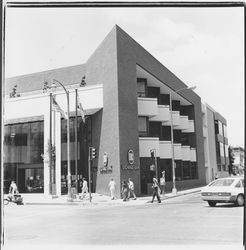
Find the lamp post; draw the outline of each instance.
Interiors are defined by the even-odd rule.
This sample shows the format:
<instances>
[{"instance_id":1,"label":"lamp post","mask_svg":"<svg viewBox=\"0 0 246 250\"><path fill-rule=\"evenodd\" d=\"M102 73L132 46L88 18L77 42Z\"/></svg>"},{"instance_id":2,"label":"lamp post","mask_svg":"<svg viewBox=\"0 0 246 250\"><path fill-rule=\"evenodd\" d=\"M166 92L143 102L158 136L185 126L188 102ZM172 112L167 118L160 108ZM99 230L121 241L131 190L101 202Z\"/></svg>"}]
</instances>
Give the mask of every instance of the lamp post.
<instances>
[{"instance_id":1,"label":"lamp post","mask_svg":"<svg viewBox=\"0 0 246 250\"><path fill-rule=\"evenodd\" d=\"M56 82L61 85L64 90L66 94L67 100L67 134L67 179L68 195L67 199L68 201L72 201L71 188L71 174L70 157L70 123L69 118L70 114L69 107L69 92L62 83L55 79L52 80L55 82ZM56 87L56 84L55 83L51 84L54 86L55 85Z\"/></svg>"},{"instance_id":2,"label":"lamp post","mask_svg":"<svg viewBox=\"0 0 246 250\"><path fill-rule=\"evenodd\" d=\"M173 125L172 108L172 94L173 93L169 92L170 98L170 103L169 107L170 113L171 129L171 138L172 154L172 166L173 180L173 184L172 193L176 194L177 192L176 185L175 166L175 161L174 157L175 159L174 152L174 146L173 129ZM194 87L187 87L179 89L173 92L177 93L183 90L187 90L190 89L192 90L196 88L196 86L192 86Z\"/></svg>"}]
</instances>

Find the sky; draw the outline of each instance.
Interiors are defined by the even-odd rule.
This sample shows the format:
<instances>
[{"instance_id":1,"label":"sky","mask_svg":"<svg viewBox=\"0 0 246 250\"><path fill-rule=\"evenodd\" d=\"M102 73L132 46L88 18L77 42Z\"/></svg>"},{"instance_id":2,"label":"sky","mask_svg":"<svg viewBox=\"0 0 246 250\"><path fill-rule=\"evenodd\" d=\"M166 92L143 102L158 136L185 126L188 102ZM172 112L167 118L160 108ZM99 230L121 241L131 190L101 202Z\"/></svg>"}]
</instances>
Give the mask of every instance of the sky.
<instances>
[{"instance_id":1,"label":"sky","mask_svg":"<svg viewBox=\"0 0 246 250\"><path fill-rule=\"evenodd\" d=\"M210 8L183 8L179 7L167 8L156 8L29 8L7 8L6 16L5 47L5 70L6 77L16 76L85 63L90 56L111 30L115 24L119 26L159 61L171 71L188 86L196 86L195 92L201 97L203 101L226 118L228 134L229 145L244 147L244 31L244 7Z\"/></svg>"}]
</instances>

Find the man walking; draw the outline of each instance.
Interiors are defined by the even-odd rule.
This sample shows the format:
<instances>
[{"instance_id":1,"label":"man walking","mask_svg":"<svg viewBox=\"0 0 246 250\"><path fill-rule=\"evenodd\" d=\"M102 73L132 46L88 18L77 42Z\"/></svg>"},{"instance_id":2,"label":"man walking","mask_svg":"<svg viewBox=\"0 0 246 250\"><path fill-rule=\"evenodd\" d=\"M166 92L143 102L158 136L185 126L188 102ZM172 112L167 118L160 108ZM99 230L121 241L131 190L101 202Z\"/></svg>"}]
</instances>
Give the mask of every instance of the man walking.
<instances>
[{"instance_id":1,"label":"man walking","mask_svg":"<svg viewBox=\"0 0 246 250\"><path fill-rule=\"evenodd\" d=\"M134 199L135 200L136 200L136 196L134 190L134 184L131 179L130 177L128 180L129 191L128 195L128 199L130 199L131 194L132 195Z\"/></svg>"},{"instance_id":2,"label":"man walking","mask_svg":"<svg viewBox=\"0 0 246 250\"><path fill-rule=\"evenodd\" d=\"M116 199L115 194L116 183L115 182L113 178L112 177L108 185L110 191L111 197L112 200Z\"/></svg>"},{"instance_id":3,"label":"man walking","mask_svg":"<svg viewBox=\"0 0 246 250\"><path fill-rule=\"evenodd\" d=\"M153 180L153 186L152 184L153 192L152 199L151 203L153 203L155 196L156 196L159 203L161 203L161 199L160 198L158 188L159 190L158 181L157 179L154 175Z\"/></svg>"},{"instance_id":4,"label":"man walking","mask_svg":"<svg viewBox=\"0 0 246 250\"><path fill-rule=\"evenodd\" d=\"M88 184L85 178L81 179L83 180L82 190L81 195L81 199L85 198L84 197L84 193L86 198L86 194L88 194Z\"/></svg>"}]
</instances>

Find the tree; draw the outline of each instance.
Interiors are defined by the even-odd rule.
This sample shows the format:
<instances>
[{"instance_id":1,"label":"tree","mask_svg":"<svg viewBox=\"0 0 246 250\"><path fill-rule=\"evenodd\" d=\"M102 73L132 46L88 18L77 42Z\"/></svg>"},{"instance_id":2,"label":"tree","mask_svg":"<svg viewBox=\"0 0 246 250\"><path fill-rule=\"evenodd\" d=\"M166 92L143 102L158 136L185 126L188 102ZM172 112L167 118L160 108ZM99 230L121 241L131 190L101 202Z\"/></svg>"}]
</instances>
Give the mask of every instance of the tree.
<instances>
[{"instance_id":1,"label":"tree","mask_svg":"<svg viewBox=\"0 0 246 250\"><path fill-rule=\"evenodd\" d=\"M234 162L235 158L234 157L233 149L230 145L228 148L229 163L229 174L235 174L235 171L233 167Z\"/></svg>"}]
</instances>

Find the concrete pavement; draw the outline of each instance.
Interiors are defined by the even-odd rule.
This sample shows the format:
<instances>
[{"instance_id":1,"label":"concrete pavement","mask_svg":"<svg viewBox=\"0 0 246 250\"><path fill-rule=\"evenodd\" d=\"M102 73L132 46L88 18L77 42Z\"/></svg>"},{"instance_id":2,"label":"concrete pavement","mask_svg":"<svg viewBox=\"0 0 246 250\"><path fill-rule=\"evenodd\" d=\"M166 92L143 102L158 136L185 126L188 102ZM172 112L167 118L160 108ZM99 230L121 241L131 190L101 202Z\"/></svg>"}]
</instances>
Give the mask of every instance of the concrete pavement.
<instances>
[{"instance_id":1,"label":"concrete pavement","mask_svg":"<svg viewBox=\"0 0 246 250\"><path fill-rule=\"evenodd\" d=\"M89 200L89 195L85 196L87 197L82 200L78 199L73 199L73 201L68 201L67 199L67 195L63 195L59 197L45 196L47 195L41 194L21 194L23 198L23 201L25 205L73 205L92 206L96 205L105 206L115 205L119 206L120 205L122 206L151 204L152 196L137 197L137 199L133 201L132 197L129 201L123 202L123 200L121 199L111 200L110 196L103 195L95 193L92 193L91 197L92 197L91 203ZM176 194L170 193L166 193L162 198L161 196L162 201L179 196L200 192L202 187L198 187L198 188L189 189L176 192L178 193ZM154 203L158 201L157 200L156 197Z\"/></svg>"}]
</instances>

